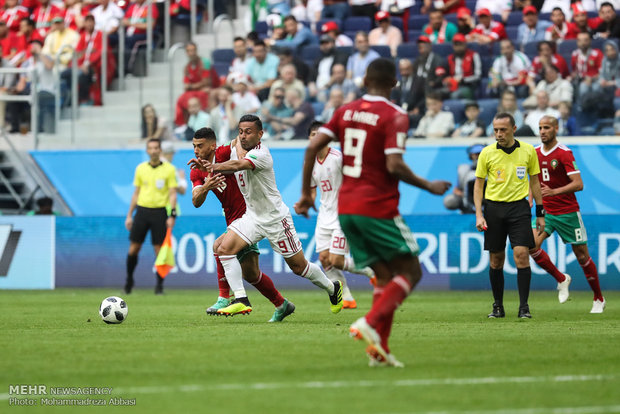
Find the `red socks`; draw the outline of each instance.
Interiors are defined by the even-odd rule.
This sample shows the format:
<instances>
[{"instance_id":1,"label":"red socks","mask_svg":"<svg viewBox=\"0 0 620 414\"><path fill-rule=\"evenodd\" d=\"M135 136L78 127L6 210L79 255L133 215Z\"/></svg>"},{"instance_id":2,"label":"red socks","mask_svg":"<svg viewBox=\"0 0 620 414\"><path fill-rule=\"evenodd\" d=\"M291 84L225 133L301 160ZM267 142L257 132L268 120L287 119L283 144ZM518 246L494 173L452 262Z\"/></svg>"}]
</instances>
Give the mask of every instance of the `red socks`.
<instances>
[{"instance_id":1,"label":"red socks","mask_svg":"<svg viewBox=\"0 0 620 414\"><path fill-rule=\"evenodd\" d=\"M585 276L591 288L594 293L594 300L598 300L603 301L603 296L600 288L598 274L596 266L591 257L585 264L581 265Z\"/></svg>"},{"instance_id":2,"label":"red socks","mask_svg":"<svg viewBox=\"0 0 620 414\"><path fill-rule=\"evenodd\" d=\"M228 283L226 279L224 269L218 255L214 255L215 259L216 259L217 269L218 286L219 292L219 296L223 298L230 298L230 288Z\"/></svg>"},{"instance_id":3,"label":"red socks","mask_svg":"<svg viewBox=\"0 0 620 414\"><path fill-rule=\"evenodd\" d=\"M547 253L543 249L538 249L537 251L531 254L531 256L537 264L554 278L559 283L564 282L566 278L564 274L560 272L557 268L551 261Z\"/></svg>"},{"instance_id":4,"label":"red socks","mask_svg":"<svg viewBox=\"0 0 620 414\"><path fill-rule=\"evenodd\" d=\"M274 284L270 277L263 273L262 273L257 282L252 285L265 297L269 300L277 307L281 306L284 302L284 299L278 290L276 289Z\"/></svg>"}]
</instances>

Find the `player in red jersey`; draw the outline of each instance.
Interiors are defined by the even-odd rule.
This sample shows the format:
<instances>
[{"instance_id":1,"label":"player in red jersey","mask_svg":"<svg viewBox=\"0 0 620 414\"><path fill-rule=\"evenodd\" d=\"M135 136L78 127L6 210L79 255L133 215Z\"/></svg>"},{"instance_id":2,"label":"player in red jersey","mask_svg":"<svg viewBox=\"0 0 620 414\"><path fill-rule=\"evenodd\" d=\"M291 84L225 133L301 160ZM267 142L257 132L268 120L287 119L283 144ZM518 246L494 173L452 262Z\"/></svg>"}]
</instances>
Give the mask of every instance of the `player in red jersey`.
<instances>
[{"instance_id":1,"label":"player in red jersey","mask_svg":"<svg viewBox=\"0 0 620 414\"><path fill-rule=\"evenodd\" d=\"M201 128L194 134L193 143L195 158L188 162L191 168L190 179L193 185L192 196L192 202L196 208L200 207L204 202L209 191L213 192L222 204L227 226L245 213L246 207L244 199L238 187L234 175L213 174L205 170L199 161L204 160L212 162L223 162L230 159L231 149L235 142L216 148L216 136L213 130L209 128ZM258 260L259 248L254 244L241 251L237 256L240 262L244 279L254 286L264 296L273 303L276 309L269 322L279 322L295 311L294 304L285 299L275 287L270 277L260 271ZM219 295L217 302L206 310L207 314L227 314L221 310L230 305L230 288L226 280L223 267L216 254ZM219 238L215 244L219 243Z\"/></svg>"},{"instance_id":2,"label":"player in red jersey","mask_svg":"<svg viewBox=\"0 0 620 414\"><path fill-rule=\"evenodd\" d=\"M338 209L341 226L349 242L355 263L359 266L370 266L376 274L377 282L373 295L373 306L366 316L359 319L350 326L350 334L357 339L364 339L368 344L366 351L370 359L369 365L403 366L390 353L388 343L394 312L421 279L421 269L417 256L419 249L413 235L398 212L399 195L398 184L402 181L438 195L444 194L451 185L446 181L429 181L414 174L402 158L409 124L407 113L389 101L390 92L396 83L396 71L394 63L388 59L376 59L368 66L364 82L369 94L336 110L330 122L321 128L306 150L304 163L302 195L296 206L297 213L306 215L310 207L314 207L310 183L315 159L318 152L332 140L340 140L343 156L343 180L339 195Z\"/></svg>"},{"instance_id":3,"label":"player in red jersey","mask_svg":"<svg viewBox=\"0 0 620 414\"><path fill-rule=\"evenodd\" d=\"M561 304L567 301L569 296L568 288L571 282L571 277L560 272L550 260L546 252L540 248L542 242L556 230L565 244L570 244L579 263L594 294L594 302L590 313L603 313L606 303L600 288L597 269L588 251L586 230L581 217L575 192L583 190L582 179L571 150L557 141L558 122L556 118L549 116L544 116L539 123L539 128L542 145L536 148L541 172L541 187L546 218L544 231L540 236L535 232L536 247L530 250L530 254L537 264L546 271L558 281L558 297Z\"/></svg>"}]
</instances>

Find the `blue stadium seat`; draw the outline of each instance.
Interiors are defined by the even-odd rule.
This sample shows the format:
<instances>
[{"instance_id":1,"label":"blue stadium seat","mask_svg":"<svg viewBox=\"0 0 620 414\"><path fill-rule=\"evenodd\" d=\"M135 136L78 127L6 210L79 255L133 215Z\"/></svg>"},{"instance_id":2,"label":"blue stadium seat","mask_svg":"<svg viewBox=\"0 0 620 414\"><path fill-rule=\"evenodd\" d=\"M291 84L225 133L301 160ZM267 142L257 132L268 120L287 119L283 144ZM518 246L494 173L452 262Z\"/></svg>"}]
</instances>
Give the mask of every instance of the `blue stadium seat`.
<instances>
[{"instance_id":1,"label":"blue stadium seat","mask_svg":"<svg viewBox=\"0 0 620 414\"><path fill-rule=\"evenodd\" d=\"M540 13L539 16L539 20L551 21L550 20L551 13Z\"/></svg>"},{"instance_id":2,"label":"blue stadium seat","mask_svg":"<svg viewBox=\"0 0 620 414\"><path fill-rule=\"evenodd\" d=\"M346 31L342 33L354 41L355 39L355 37L358 31Z\"/></svg>"},{"instance_id":3,"label":"blue stadium seat","mask_svg":"<svg viewBox=\"0 0 620 414\"><path fill-rule=\"evenodd\" d=\"M393 16L391 16L391 24L396 27L401 31L401 35L403 36L403 39L405 34L404 32L403 21L401 17Z\"/></svg>"},{"instance_id":4,"label":"blue stadium seat","mask_svg":"<svg viewBox=\"0 0 620 414\"><path fill-rule=\"evenodd\" d=\"M409 19L409 27L408 25L409 30L421 30L425 24L426 25L429 21L429 19L427 15L412 15Z\"/></svg>"},{"instance_id":5,"label":"blue stadium seat","mask_svg":"<svg viewBox=\"0 0 620 414\"><path fill-rule=\"evenodd\" d=\"M587 15L589 19L598 17L599 16L598 11L589 11L588 10Z\"/></svg>"},{"instance_id":6,"label":"blue stadium seat","mask_svg":"<svg viewBox=\"0 0 620 414\"><path fill-rule=\"evenodd\" d=\"M506 27L514 26L516 27L522 23L523 21L523 15L521 11L514 11L509 14L509 15L507 20L505 24Z\"/></svg>"},{"instance_id":7,"label":"blue stadium seat","mask_svg":"<svg viewBox=\"0 0 620 414\"><path fill-rule=\"evenodd\" d=\"M557 53L563 55L567 53L570 53L577 48L577 44L576 39L566 39L568 40L564 40L560 43L559 44L557 48Z\"/></svg>"},{"instance_id":8,"label":"blue stadium seat","mask_svg":"<svg viewBox=\"0 0 620 414\"><path fill-rule=\"evenodd\" d=\"M212 54L212 58L214 62L217 62L230 64L233 60L235 56L233 49L227 48L223 49L217 49L213 50Z\"/></svg>"},{"instance_id":9,"label":"blue stadium seat","mask_svg":"<svg viewBox=\"0 0 620 414\"><path fill-rule=\"evenodd\" d=\"M486 77L487 76L488 76L490 70L495 59L495 57L494 56L490 56L486 55L488 56L481 56L482 71L482 75Z\"/></svg>"},{"instance_id":10,"label":"blue stadium seat","mask_svg":"<svg viewBox=\"0 0 620 414\"><path fill-rule=\"evenodd\" d=\"M614 110L616 111L620 109L620 97L615 97L613 103L614 101Z\"/></svg>"},{"instance_id":11,"label":"blue stadium seat","mask_svg":"<svg viewBox=\"0 0 620 414\"><path fill-rule=\"evenodd\" d=\"M596 38L592 40L592 48L598 49L603 51L604 45L604 43L608 40L615 40L613 39Z\"/></svg>"},{"instance_id":12,"label":"blue stadium seat","mask_svg":"<svg viewBox=\"0 0 620 414\"><path fill-rule=\"evenodd\" d=\"M499 56L501 53L501 46L499 41L497 41L490 44L492 45L491 52L492 56Z\"/></svg>"},{"instance_id":13,"label":"blue stadium seat","mask_svg":"<svg viewBox=\"0 0 620 414\"><path fill-rule=\"evenodd\" d=\"M412 59L416 58L419 54L417 44L416 42L407 42L409 43L404 43L398 46L397 51L397 56L400 58L407 58Z\"/></svg>"},{"instance_id":14,"label":"blue stadium seat","mask_svg":"<svg viewBox=\"0 0 620 414\"><path fill-rule=\"evenodd\" d=\"M470 11L474 12L477 1L478 0L466 0L465 3L465 7L469 9Z\"/></svg>"},{"instance_id":15,"label":"blue stadium seat","mask_svg":"<svg viewBox=\"0 0 620 414\"><path fill-rule=\"evenodd\" d=\"M358 31L362 31L369 32L373 27L371 18L364 16L355 16L347 18L344 22L343 31L348 32L353 31L357 32Z\"/></svg>"},{"instance_id":16,"label":"blue stadium seat","mask_svg":"<svg viewBox=\"0 0 620 414\"><path fill-rule=\"evenodd\" d=\"M484 125L490 125L497 111L498 99L480 99L477 101L481 110L480 115L480 119Z\"/></svg>"},{"instance_id":17,"label":"blue stadium seat","mask_svg":"<svg viewBox=\"0 0 620 414\"><path fill-rule=\"evenodd\" d=\"M450 14L444 15L444 19L447 21L452 23L456 25L457 23L457 15L454 13Z\"/></svg>"},{"instance_id":18,"label":"blue stadium seat","mask_svg":"<svg viewBox=\"0 0 620 414\"><path fill-rule=\"evenodd\" d=\"M305 61L310 61L314 62L321 54L321 53L319 45L307 45L302 48L301 47L300 55L301 59Z\"/></svg>"},{"instance_id":19,"label":"blue stadium seat","mask_svg":"<svg viewBox=\"0 0 620 414\"><path fill-rule=\"evenodd\" d=\"M444 58L453 53L453 50L452 43L444 43L442 44L433 44L432 47L432 51L436 54L440 56L445 57Z\"/></svg>"},{"instance_id":20,"label":"blue stadium seat","mask_svg":"<svg viewBox=\"0 0 620 414\"><path fill-rule=\"evenodd\" d=\"M342 21L339 19L331 18L329 19L321 19L317 21L316 26L316 33L320 35L321 31L321 28L324 23L331 21L333 21L337 23L340 31L342 31L343 27Z\"/></svg>"},{"instance_id":21,"label":"blue stadium seat","mask_svg":"<svg viewBox=\"0 0 620 414\"><path fill-rule=\"evenodd\" d=\"M382 57L389 58L391 57L391 50L389 46L381 45L375 45L370 47L374 50Z\"/></svg>"},{"instance_id":22,"label":"blue stadium seat","mask_svg":"<svg viewBox=\"0 0 620 414\"><path fill-rule=\"evenodd\" d=\"M523 52L531 59L537 55L538 53L538 49L537 51L538 46L538 42L527 42L523 47Z\"/></svg>"},{"instance_id":23,"label":"blue stadium seat","mask_svg":"<svg viewBox=\"0 0 620 414\"><path fill-rule=\"evenodd\" d=\"M516 48L519 48L520 45L517 45L518 26L507 26L505 30L506 30L507 36L510 40L512 40L515 45Z\"/></svg>"},{"instance_id":24,"label":"blue stadium seat","mask_svg":"<svg viewBox=\"0 0 620 414\"><path fill-rule=\"evenodd\" d=\"M268 25L266 21L257 21L255 25L255 30L259 35L262 34L266 34L268 31Z\"/></svg>"},{"instance_id":25,"label":"blue stadium seat","mask_svg":"<svg viewBox=\"0 0 620 414\"><path fill-rule=\"evenodd\" d=\"M417 38L422 34L421 30L409 30L408 33L408 41L413 43L417 42Z\"/></svg>"},{"instance_id":26,"label":"blue stadium seat","mask_svg":"<svg viewBox=\"0 0 620 414\"><path fill-rule=\"evenodd\" d=\"M316 102L312 102L311 105L314 111L315 116L318 117L323 112L325 104L322 102L318 101Z\"/></svg>"},{"instance_id":27,"label":"blue stadium seat","mask_svg":"<svg viewBox=\"0 0 620 414\"><path fill-rule=\"evenodd\" d=\"M230 64L231 63L219 62L214 62L213 65L219 77L220 76L227 76L229 72Z\"/></svg>"},{"instance_id":28,"label":"blue stadium seat","mask_svg":"<svg viewBox=\"0 0 620 414\"><path fill-rule=\"evenodd\" d=\"M562 54L562 56L566 62L569 73L572 71L571 60L571 56L572 52L568 52L570 53Z\"/></svg>"},{"instance_id":29,"label":"blue stadium seat","mask_svg":"<svg viewBox=\"0 0 620 414\"><path fill-rule=\"evenodd\" d=\"M343 52L341 53L345 53L350 56L351 55L355 52L353 47L351 46L341 46L336 48L338 49L336 50Z\"/></svg>"},{"instance_id":30,"label":"blue stadium seat","mask_svg":"<svg viewBox=\"0 0 620 414\"><path fill-rule=\"evenodd\" d=\"M455 124L461 124L465 120L464 109L464 101L456 99L448 99L443 102L443 110L448 111L453 113Z\"/></svg>"}]
</instances>

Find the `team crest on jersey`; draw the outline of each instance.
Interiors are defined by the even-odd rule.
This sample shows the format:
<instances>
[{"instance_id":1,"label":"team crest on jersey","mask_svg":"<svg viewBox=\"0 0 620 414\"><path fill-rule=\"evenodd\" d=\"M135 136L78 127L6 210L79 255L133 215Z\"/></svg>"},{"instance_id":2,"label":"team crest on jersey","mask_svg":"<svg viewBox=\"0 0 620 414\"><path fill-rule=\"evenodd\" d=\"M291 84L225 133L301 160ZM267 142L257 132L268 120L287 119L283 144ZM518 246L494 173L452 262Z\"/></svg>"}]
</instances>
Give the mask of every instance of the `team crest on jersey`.
<instances>
[{"instance_id":1,"label":"team crest on jersey","mask_svg":"<svg viewBox=\"0 0 620 414\"><path fill-rule=\"evenodd\" d=\"M551 166L554 170L558 165L558 161L556 159L552 159L551 164Z\"/></svg>"},{"instance_id":2,"label":"team crest on jersey","mask_svg":"<svg viewBox=\"0 0 620 414\"><path fill-rule=\"evenodd\" d=\"M516 169L516 174L518 179L522 179L525 177L526 171L526 167L524 166L517 166Z\"/></svg>"}]
</instances>

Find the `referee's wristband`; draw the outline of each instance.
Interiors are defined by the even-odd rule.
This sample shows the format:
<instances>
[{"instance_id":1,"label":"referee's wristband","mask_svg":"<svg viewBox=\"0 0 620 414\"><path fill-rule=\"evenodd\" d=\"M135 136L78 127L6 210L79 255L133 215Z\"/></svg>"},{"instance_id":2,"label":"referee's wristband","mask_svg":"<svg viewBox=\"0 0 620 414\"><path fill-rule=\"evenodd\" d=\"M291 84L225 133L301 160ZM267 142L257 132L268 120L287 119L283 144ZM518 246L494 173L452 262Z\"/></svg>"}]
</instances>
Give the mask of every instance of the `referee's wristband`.
<instances>
[{"instance_id":1,"label":"referee's wristband","mask_svg":"<svg viewBox=\"0 0 620 414\"><path fill-rule=\"evenodd\" d=\"M540 205L536 205L536 217L544 217L546 212L545 213L544 206Z\"/></svg>"},{"instance_id":2,"label":"referee's wristband","mask_svg":"<svg viewBox=\"0 0 620 414\"><path fill-rule=\"evenodd\" d=\"M170 213L169 217L171 217L176 218L177 215L176 208L172 208L170 211Z\"/></svg>"}]
</instances>

